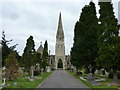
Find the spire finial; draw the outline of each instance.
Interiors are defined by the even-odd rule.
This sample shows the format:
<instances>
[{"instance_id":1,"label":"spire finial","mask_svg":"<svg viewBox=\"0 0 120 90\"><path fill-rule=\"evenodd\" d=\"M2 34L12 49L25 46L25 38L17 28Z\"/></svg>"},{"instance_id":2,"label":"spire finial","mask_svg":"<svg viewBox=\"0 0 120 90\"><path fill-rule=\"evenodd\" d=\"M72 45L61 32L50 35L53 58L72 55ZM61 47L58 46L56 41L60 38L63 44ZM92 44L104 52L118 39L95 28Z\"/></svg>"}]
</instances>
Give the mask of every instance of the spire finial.
<instances>
[{"instance_id":1,"label":"spire finial","mask_svg":"<svg viewBox=\"0 0 120 90\"><path fill-rule=\"evenodd\" d=\"M60 11L60 15L61 17L61 13Z\"/></svg>"},{"instance_id":2,"label":"spire finial","mask_svg":"<svg viewBox=\"0 0 120 90\"><path fill-rule=\"evenodd\" d=\"M60 11L59 18L59 25L61 22L61 13Z\"/></svg>"}]
</instances>

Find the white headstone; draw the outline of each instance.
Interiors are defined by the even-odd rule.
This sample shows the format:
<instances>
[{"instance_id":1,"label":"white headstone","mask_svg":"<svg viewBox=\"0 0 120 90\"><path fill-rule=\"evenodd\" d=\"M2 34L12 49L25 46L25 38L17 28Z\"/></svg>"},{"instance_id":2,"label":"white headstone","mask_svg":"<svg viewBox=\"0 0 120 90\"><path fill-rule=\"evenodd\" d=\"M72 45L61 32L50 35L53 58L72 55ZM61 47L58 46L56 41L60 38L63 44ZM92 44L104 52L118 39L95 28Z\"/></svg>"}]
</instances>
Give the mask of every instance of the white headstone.
<instances>
[{"instance_id":1,"label":"white headstone","mask_svg":"<svg viewBox=\"0 0 120 90\"><path fill-rule=\"evenodd\" d=\"M43 74L43 70L45 69L41 68L41 74Z\"/></svg>"},{"instance_id":2,"label":"white headstone","mask_svg":"<svg viewBox=\"0 0 120 90\"><path fill-rule=\"evenodd\" d=\"M74 67L73 70L74 73L78 72L77 71L76 67Z\"/></svg>"},{"instance_id":3,"label":"white headstone","mask_svg":"<svg viewBox=\"0 0 120 90\"><path fill-rule=\"evenodd\" d=\"M51 72L51 68L49 67L47 67L47 72Z\"/></svg>"},{"instance_id":4,"label":"white headstone","mask_svg":"<svg viewBox=\"0 0 120 90\"><path fill-rule=\"evenodd\" d=\"M6 78L3 78L3 84L1 85L5 85L6 83Z\"/></svg>"}]
</instances>

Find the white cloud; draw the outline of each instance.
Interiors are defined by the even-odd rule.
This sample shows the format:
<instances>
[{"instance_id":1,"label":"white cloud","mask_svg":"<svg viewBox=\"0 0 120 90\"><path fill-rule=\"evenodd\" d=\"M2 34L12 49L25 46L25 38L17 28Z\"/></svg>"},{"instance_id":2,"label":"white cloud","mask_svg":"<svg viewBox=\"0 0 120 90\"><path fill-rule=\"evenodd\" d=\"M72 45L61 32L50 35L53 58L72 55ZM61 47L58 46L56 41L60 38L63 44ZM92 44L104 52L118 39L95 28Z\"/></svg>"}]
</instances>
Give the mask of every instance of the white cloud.
<instances>
[{"instance_id":1,"label":"white cloud","mask_svg":"<svg viewBox=\"0 0 120 90\"><path fill-rule=\"evenodd\" d=\"M22 54L24 48L26 43L26 40L31 34L34 38L35 43L36 47L35 46L36 50L39 46L41 41L44 43L45 40L48 40L49 48L51 50L51 54L54 54L55 52L55 45L57 28L58 22L59 12L62 12L62 20L65 36L66 54L69 54L73 43L73 41L74 27L77 20L79 20L79 15L80 17L81 10L84 6L84 5L88 4L90 0L80 0L82 1L76 0L73 3L73 0L60 1L54 1L54 0L51 2L47 1L47 0L43 2L42 0L41 1L33 0L23 0L25 1L19 0L10 0L8 3L8 0L5 0L0 3L0 13L2 10L2 16L0 16L0 21L2 18L2 27L0 23L0 25L5 31L8 39L13 39L13 42L11 43L15 44L18 43L17 50L21 52L19 53ZM96 2L96 8L98 12L99 8L97 4L97 0L92 0ZM115 9L114 9L117 14L117 6L114 4Z\"/></svg>"}]
</instances>

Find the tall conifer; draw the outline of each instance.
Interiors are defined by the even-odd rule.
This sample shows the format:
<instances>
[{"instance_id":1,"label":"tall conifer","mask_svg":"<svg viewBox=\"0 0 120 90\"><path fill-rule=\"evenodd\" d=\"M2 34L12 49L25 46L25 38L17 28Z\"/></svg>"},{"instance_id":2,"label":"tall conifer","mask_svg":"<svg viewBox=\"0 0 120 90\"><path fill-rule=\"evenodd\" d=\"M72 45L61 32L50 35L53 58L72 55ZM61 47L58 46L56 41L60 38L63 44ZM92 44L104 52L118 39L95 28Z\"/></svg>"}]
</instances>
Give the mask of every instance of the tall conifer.
<instances>
[{"instance_id":1,"label":"tall conifer","mask_svg":"<svg viewBox=\"0 0 120 90\"><path fill-rule=\"evenodd\" d=\"M14 50L18 44L11 46L9 46L9 45L12 40L8 40L7 41L6 36L4 31L2 31L2 39L0 45L1 43L2 51L2 66L6 65L4 64L5 60L11 52L15 52L16 54L16 58L19 59L19 55L17 51L15 50Z\"/></svg>"},{"instance_id":2,"label":"tall conifer","mask_svg":"<svg viewBox=\"0 0 120 90\"><path fill-rule=\"evenodd\" d=\"M31 66L34 66L36 58L35 57L35 48L34 50L35 44L34 43L33 36L31 36L27 39L26 48L25 46L24 52L22 56L22 61L21 59L22 63L22 64L25 68L25 70L27 70L30 74L30 70Z\"/></svg>"},{"instance_id":3,"label":"tall conifer","mask_svg":"<svg viewBox=\"0 0 120 90\"><path fill-rule=\"evenodd\" d=\"M79 21L76 23L74 31L74 42L73 46L71 50L71 61L75 66L80 67L86 67L91 66L95 68L96 66L95 62L95 58L98 56L97 51L98 50L97 45L97 36L98 24L98 20L96 14L95 4L92 2L90 2L88 6L87 4L82 10L82 11Z\"/></svg>"},{"instance_id":4,"label":"tall conifer","mask_svg":"<svg viewBox=\"0 0 120 90\"><path fill-rule=\"evenodd\" d=\"M48 64L48 44L46 39L44 46L42 58L43 59L42 66L45 72L46 67Z\"/></svg>"},{"instance_id":5,"label":"tall conifer","mask_svg":"<svg viewBox=\"0 0 120 90\"><path fill-rule=\"evenodd\" d=\"M101 66L102 67L108 71L111 71L111 69L114 73L114 77L113 75L114 80L117 80L117 74L116 74L119 67L118 63L120 63L120 48L119 50L120 44L120 37L117 35L119 34L118 21L115 16L113 10L113 4L110 2L99 2L100 8L99 12L100 14L100 18L99 18L101 25L100 23L99 36L98 42L99 50L99 57L97 59L97 65Z\"/></svg>"}]
</instances>

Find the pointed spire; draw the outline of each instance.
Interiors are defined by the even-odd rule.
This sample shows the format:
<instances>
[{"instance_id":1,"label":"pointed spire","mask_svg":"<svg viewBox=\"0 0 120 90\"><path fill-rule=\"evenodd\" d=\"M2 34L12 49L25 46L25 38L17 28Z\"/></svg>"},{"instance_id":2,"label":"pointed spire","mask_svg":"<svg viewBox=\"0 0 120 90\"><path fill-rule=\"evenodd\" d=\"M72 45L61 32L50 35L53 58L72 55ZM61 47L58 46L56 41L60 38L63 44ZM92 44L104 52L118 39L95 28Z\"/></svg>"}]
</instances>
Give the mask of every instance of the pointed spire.
<instances>
[{"instance_id":1,"label":"pointed spire","mask_svg":"<svg viewBox=\"0 0 120 90\"><path fill-rule=\"evenodd\" d=\"M62 20L61 13L60 11L59 17L58 26L57 35L64 35L62 24Z\"/></svg>"},{"instance_id":2,"label":"pointed spire","mask_svg":"<svg viewBox=\"0 0 120 90\"><path fill-rule=\"evenodd\" d=\"M59 26L61 24L62 26L62 22L61 13L60 11L59 18Z\"/></svg>"}]
</instances>

